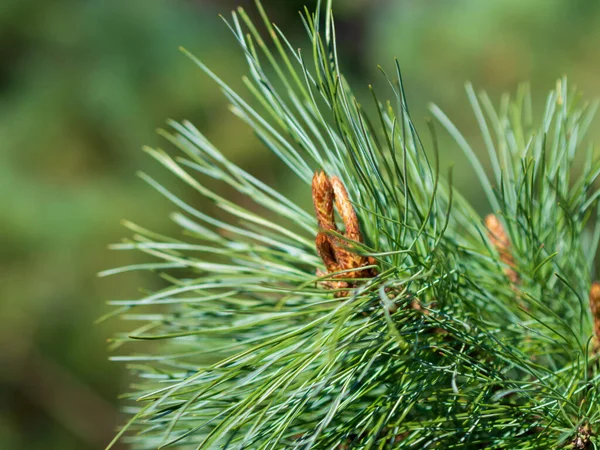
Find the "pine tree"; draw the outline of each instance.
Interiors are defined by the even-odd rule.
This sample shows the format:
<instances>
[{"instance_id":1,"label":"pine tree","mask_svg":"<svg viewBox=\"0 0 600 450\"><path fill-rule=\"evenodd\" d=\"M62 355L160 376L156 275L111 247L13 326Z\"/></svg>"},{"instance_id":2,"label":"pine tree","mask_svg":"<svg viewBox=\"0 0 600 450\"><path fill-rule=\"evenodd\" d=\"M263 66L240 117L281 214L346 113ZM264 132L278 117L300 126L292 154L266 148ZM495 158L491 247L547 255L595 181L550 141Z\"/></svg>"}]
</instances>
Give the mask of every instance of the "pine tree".
<instances>
[{"instance_id":1,"label":"pine tree","mask_svg":"<svg viewBox=\"0 0 600 450\"><path fill-rule=\"evenodd\" d=\"M112 247L147 253L157 261L106 271L105 275L131 270L153 270L170 285L135 301L110 302L119 306L112 314L144 322L125 339L142 350L112 359L127 362L133 378L126 411L132 417L117 435L139 450L167 447L210 449L387 449L391 448L590 449L600 446L599 366L600 284L592 284L600 232L597 203L600 193L594 186L600 167L584 137L597 105L582 103L562 79L548 97L541 120L533 120L530 91L522 86L513 100L506 96L497 110L485 93L477 94L469 84L466 89L488 153L489 175L464 137L440 109L432 105L427 137L422 140L411 120L398 65L392 77L381 70L392 100L381 102L370 87L371 105L360 105L339 70L331 2L301 16L313 47L308 51L296 50L257 3L269 43L241 8L227 21L247 60L250 76L243 78L252 100L242 98L192 55L188 56L221 88L233 111L305 186L304 198L312 198L314 210L302 208L233 163L190 123L172 123L162 134L181 153L146 148L147 153L221 212L215 218L191 206L146 174L140 176L178 208L172 217L184 233L174 239L128 223L134 238ZM437 132L448 132L467 156L489 203L489 215L481 217L462 195L452 189L452 175L440 176ZM216 181L238 191L239 204L206 187ZM577 161L584 161L578 177L572 168Z\"/></svg>"}]
</instances>

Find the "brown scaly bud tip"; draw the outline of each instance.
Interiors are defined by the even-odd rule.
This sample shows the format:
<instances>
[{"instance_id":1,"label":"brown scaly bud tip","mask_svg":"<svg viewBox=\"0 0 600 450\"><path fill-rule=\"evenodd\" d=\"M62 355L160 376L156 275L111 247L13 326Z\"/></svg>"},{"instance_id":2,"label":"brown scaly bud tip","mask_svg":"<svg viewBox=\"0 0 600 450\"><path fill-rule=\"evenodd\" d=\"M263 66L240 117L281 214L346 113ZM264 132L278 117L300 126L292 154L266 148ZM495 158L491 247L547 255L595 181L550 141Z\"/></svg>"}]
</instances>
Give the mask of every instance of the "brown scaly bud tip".
<instances>
[{"instance_id":1,"label":"brown scaly bud tip","mask_svg":"<svg viewBox=\"0 0 600 450\"><path fill-rule=\"evenodd\" d=\"M362 243L362 237L357 216L351 203L346 189L340 179L334 176L330 178L322 171L316 171L313 177L312 184L312 196L318 223L322 231L317 234L315 241L316 249L327 269L326 273L316 270L319 276L331 275L335 278L357 279L374 277L378 274L374 268L364 269L369 263L375 262L366 257L358 254L346 246L345 239ZM338 290L335 297L346 297L349 292L344 289L351 287L356 287L357 282L351 282L339 280L330 280L320 283L328 288ZM344 239L334 236L332 232L339 232L335 222L334 211L334 202L340 216L345 224ZM342 274L335 274L342 271Z\"/></svg>"},{"instance_id":2,"label":"brown scaly bud tip","mask_svg":"<svg viewBox=\"0 0 600 450\"><path fill-rule=\"evenodd\" d=\"M596 339L596 348L600 348L600 282L595 282L591 285L589 296L590 308L592 315L594 327L594 331Z\"/></svg>"},{"instance_id":3,"label":"brown scaly bud tip","mask_svg":"<svg viewBox=\"0 0 600 450\"><path fill-rule=\"evenodd\" d=\"M330 180L334 195L335 203L339 213L345 226L345 236L349 239L358 242L362 242L362 236L360 232L358 219L355 211L351 203L345 186L337 176L332 176Z\"/></svg>"},{"instance_id":4,"label":"brown scaly bud tip","mask_svg":"<svg viewBox=\"0 0 600 450\"><path fill-rule=\"evenodd\" d=\"M317 252L321 258L325 265L328 273L338 272L340 268L337 261L329 238L325 233L321 232L317 234L315 241Z\"/></svg>"},{"instance_id":5,"label":"brown scaly bud tip","mask_svg":"<svg viewBox=\"0 0 600 450\"><path fill-rule=\"evenodd\" d=\"M518 283L519 279L517 272L514 270L515 262L512 254L510 241L503 225L494 214L489 214L485 219L485 225L488 230L488 237L493 245L499 253L501 261L508 266L505 270L505 274L513 284Z\"/></svg>"},{"instance_id":6,"label":"brown scaly bud tip","mask_svg":"<svg viewBox=\"0 0 600 450\"><path fill-rule=\"evenodd\" d=\"M319 172L315 172L312 182L312 198L316 213L316 217L320 228L327 230L337 230L335 223L334 216L333 201L334 203L334 194L332 186L324 171Z\"/></svg>"}]
</instances>

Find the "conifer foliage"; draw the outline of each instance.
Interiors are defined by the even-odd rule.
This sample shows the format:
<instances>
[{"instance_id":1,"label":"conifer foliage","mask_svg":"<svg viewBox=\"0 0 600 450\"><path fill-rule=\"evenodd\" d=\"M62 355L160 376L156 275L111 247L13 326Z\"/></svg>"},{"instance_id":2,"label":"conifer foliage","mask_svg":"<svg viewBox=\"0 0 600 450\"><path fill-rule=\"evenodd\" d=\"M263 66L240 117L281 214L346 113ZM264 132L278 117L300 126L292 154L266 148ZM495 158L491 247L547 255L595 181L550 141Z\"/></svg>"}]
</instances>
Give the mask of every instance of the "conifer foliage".
<instances>
[{"instance_id":1,"label":"conifer foliage","mask_svg":"<svg viewBox=\"0 0 600 450\"><path fill-rule=\"evenodd\" d=\"M314 209L304 209L233 163L190 123L172 123L163 133L173 150L145 149L161 165L220 212L213 217L187 203L147 174L140 176L175 205L172 217L183 233L171 238L127 222L134 236L112 248L143 252L154 261L107 271L103 275L132 270L152 270L169 285L135 300L112 301L114 314L139 326L113 340L125 353L112 359L126 362L133 376L124 411L130 416L112 444L122 438L135 449L176 448L221 449L557 448L590 449L599 447L600 421L599 391L600 285L593 283L600 230L597 205L600 192L594 186L600 166L585 138L595 109L568 90L566 80L559 80L539 118L533 118L530 94L526 86L495 108L488 96L467 85L467 95L482 134L488 160L480 163L470 145L439 107L430 107L434 119L421 139L411 120L399 69L392 76L380 71L391 100L381 101L370 87L371 103L360 105L339 69L331 2L301 14L312 47L298 51L256 2L263 23L255 25L241 8L226 21L239 44L249 67L244 97L231 89L196 57L188 56L220 87L232 110L305 186L305 199L312 199ZM490 205L484 218L452 187L452 175L440 176L437 133L449 133L468 158ZM237 191L234 202L211 189L217 181Z\"/></svg>"}]
</instances>

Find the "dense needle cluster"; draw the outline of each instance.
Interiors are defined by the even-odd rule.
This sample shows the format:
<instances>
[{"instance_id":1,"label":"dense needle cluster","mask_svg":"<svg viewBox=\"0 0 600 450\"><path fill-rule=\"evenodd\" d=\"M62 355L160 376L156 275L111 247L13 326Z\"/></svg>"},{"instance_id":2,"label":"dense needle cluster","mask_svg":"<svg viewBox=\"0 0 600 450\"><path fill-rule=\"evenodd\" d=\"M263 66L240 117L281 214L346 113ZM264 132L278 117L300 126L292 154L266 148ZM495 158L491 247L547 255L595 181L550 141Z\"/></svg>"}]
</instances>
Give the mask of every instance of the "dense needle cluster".
<instances>
[{"instance_id":1,"label":"dense needle cluster","mask_svg":"<svg viewBox=\"0 0 600 450\"><path fill-rule=\"evenodd\" d=\"M129 417L111 445L123 438L135 450L163 448L232 449L595 449L600 445L600 284L596 284L600 222L598 181L600 164L586 135L598 104L583 102L561 79L536 118L530 89L523 84L513 96L505 95L497 107L486 94L466 85L466 94L485 145L486 164L448 117L434 104L428 133L421 136L411 118L397 62L392 76L385 72L361 105L340 70L330 1L301 16L310 41L307 51L297 50L256 1L262 29L240 7L227 22L248 64L245 96L233 90L197 58L189 57L222 91L232 110L282 162L307 201L311 191L314 209L303 207L235 164L189 122L172 123L161 133L178 152L146 148L149 155L199 199L189 203L147 174L140 176L174 205L172 217L182 233L172 238L126 221L133 237L111 247L137 251L146 258L137 264L106 271L103 276L140 269L153 272L160 287L142 291L140 298L111 300L116 315L130 325L129 332L112 338L113 359L127 364L133 378L123 410ZM460 148L471 166L459 168L463 177L475 173L488 204L474 206L453 187L451 172L441 174L437 153ZM390 101L381 101L376 91L386 91ZM236 195L223 197L219 183ZM483 218L477 209L495 213Z\"/></svg>"}]
</instances>

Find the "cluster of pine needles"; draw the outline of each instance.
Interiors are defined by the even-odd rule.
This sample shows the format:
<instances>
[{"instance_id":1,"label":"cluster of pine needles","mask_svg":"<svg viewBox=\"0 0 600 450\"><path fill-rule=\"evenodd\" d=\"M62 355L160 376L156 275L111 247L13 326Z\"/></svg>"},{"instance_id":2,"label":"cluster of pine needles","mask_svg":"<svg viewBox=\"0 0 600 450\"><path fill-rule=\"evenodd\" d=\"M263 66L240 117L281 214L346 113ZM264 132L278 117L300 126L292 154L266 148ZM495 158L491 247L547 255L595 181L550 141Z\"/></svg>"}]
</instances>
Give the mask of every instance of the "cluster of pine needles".
<instances>
[{"instance_id":1,"label":"cluster of pine needles","mask_svg":"<svg viewBox=\"0 0 600 450\"><path fill-rule=\"evenodd\" d=\"M243 98L194 56L188 55L221 89L233 111L305 186L304 196L315 208L301 207L232 162L189 122L175 123L161 133L180 153L146 148L161 165L220 212L213 216L195 208L146 174L140 176L176 206L172 219L183 229L179 237L168 237L127 222L134 236L112 248L142 251L151 261L107 271L103 275L147 269L161 277L166 287L133 300L112 301L114 315L134 324L130 333L113 338L114 347L126 352L111 359L126 362L133 378L124 408L130 417L109 447L121 438L134 449L177 448L220 449L464 449L591 449L600 447L600 285L593 283L600 230L597 205L600 191L594 188L600 165L585 137L596 107L581 101L562 79L549 95L540 119L533 118L530 92L526 85L494 107L488 95L465 88L488 153L484 163L440 108L432 105L427 138L422 140L411 121L397 62L392 76L380 70L391 100L380 101L371 87L366 105L358 102L340 71L330 2L300 14L312 46L306 51L296 49L256 2L263 24L258 28L241 8L226 21L243 52L250 72L243 78L249 97ZM452 186L452 175L439 175L438 132L448 133L468 158L490 205L483 218ZM236 191L235 202L212 189L216 182Z\"/></svg>"}]
</instances>

